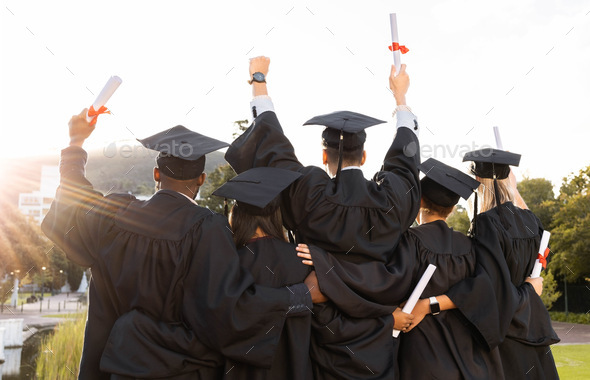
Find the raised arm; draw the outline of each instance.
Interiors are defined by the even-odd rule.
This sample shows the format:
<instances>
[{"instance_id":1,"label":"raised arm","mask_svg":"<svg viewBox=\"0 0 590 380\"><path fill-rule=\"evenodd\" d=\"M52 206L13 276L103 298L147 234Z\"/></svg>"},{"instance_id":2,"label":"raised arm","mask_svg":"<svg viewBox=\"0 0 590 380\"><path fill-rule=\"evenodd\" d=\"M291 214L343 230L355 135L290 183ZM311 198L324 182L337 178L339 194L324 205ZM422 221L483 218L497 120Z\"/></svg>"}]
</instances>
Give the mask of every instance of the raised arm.
<instances>
[{"instance_id":1,"label":"raised arm","mask_svg":"<svg viewBox=\"0 0 590 380\"><path fill-rule=\"evenodd\" d=\"M397 106L394 113L397 118L397 133L384 159L382 170L374 175L374 181L381 183L382 188L387 189L390 196L390 203L394 211L391 215L397 217L404 230L410 227L419 209L420 197L419 172L417 168L420 162L419 129L417 118L406 104L406 96L410 83L405 64L402 64L399 75L395 75L395 66L392 65L389 81Z\"/></svg>"},{"instance_id":2,"label":"raised arm","mask_svg":"<svg viewBox=\"0 0 590 380\"><path fill-rule=\"evenodd\" d=\"M50 209L41 226L44 233L54 242L63 249L70 260L82 266L91 266L94 262L94 250L98 243L99 221L133 199L133 196L116 196L104 198L102 194L94 190L91 183L85 178L85 166L87 159L87 154L82 147L84 142L91 134L95 127L86 120L87 109L83 109L80 114L72 116L69 122L70 145L62 150L60 164L60 185Z\"/></svg>"},{"instance_id":3,"label":"raised arm","mask_svg":"<svg viewBox=\"0 0 590 380\"><path fill-rule=\"evenodd\" d=\"M226 160L238 174L254 167L274 167L297 171L303 167L296 157L293 146L285 135L274 111L274 106L271 99L268 95L266 80L270 63L270 59L266 57L257 57L250 60L250 81L254 98L251 102L251 107L254 120L248 129L231 144L225 156ZM263 77L264 83L260 81Z\"/></svg>"}]
</instances>

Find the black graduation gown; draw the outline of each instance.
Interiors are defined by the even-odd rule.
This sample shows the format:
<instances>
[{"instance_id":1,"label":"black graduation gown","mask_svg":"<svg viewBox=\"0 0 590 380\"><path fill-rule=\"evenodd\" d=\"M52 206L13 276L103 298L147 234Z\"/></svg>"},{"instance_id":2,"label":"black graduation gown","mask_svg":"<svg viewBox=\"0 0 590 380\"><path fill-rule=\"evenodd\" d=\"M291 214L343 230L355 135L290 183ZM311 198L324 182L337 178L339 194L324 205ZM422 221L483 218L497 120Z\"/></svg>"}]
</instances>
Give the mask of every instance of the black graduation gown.
<instances>
[{"instance_id":1,"label":"black graduation gown","mask_svg":"<svg viewBox=\"0 0 590 380\"><path fill-rule=\"evenodd\" d=\"M458 309L441 311L437 316L428 315L413 329L408 333L401 333L398 338L400 343L397 362L399 366L401 379L503 379L502 367L499 353L497 349L490 351L485 343L481 340L473 325L471 325ZM410 229L404 235L396 250L392 264L400 257L413 256L417 262L410 271L412 281L410 293L428 266L433 263L437 268L420 298L426 298L443 294L453 285L474 274L476 258L471 239L447 226L444 221L439 220Z\"/></svg>"},{"instance_id":2,"label":"black graduation gown","mask_svg":"<svg viewBox=\"0 0 590 380\"><path fill-rule=\"evenodd\" d=\"M256 167L267 166L297 171L303 174L283 195L281 207L285 226L295 232L298 241L315 245L333 254L337 261L352 264L341 266L336 271L325 255L314 256L314 263L321 290L332 302L314 306L312 352L315 367L314 374L319 378L392 378L392 341L387 334L391 334L393 305L403 298L386 289L384 293L375 291L384 280L378 276L385 271L385 266L402 233L411 225L419 208L420 190L418 170L419 149L417 136L409 128L399 128L385 159L381 171L376 173L372 181L366 181L361 170L348 170L340 172L338 185L324 170L314 166L304 167L297 159L292 145L285 136L274 112L263 112L254 122L228 149L225 157L237 173ZM378 268L353 265L376 260ZM339 280L340 276L363 280L346 282ZM342 326L355 326L346 329Z\"/></svg>"},{"instance_id":3,"label":"black graduation gown","mask_svg":"<svg viewBox=\"0 0 590 380\"><path fill-rule=\"evenodd\" d=\"M288 319L284 325L277 345L272 363L268 369L246 365L230 359L225 365L225 379L271 380L278 379L308 380L313 378L309 350L311 330L311 314L304 317ZM303 282L311 271L311 267L304 265L296 254L295 246L272 237L265 237L250 242L244 247L238 250L242 266L250 271L257 284L276 288L283 287Z\"/></svg>"},{"instance_id":4,"label":"black graduation gown","mask_svg":"<svg viewBox=\"0 0 590 380\"><path fill-rule=\"evenodd\" d=\"M60 165L61 183L52 206L42 225L44 233L67 253L68 258L77 264L91 268L90 301L79 378L84 379L108 379L110 374L99 370L99 363L114 323L120 316L130 327L112 335L107 348L121 348L110 352L106 362L110 372L149 377L188 373L190 378L219 378L226 357L264 366L271 361L290 306L290 289L272 289L255 285L252 276L241 267L226 218L199 206L180 193L167 190L160 191L147 201L139 201L130 195L118 194L102 197L83 176L87 156L83 148L71 147L63 150ZM132 323L146 316L151 320L187 327L195 333L197 339L169 340L171 346L185 345L192 355L192 359L178 358L164 349L160 358L158 345L133 340L135 330L145 324ZM169 363L167 358L177 358L177 362ZM310 314L301 312L297 308L295 315ZM154 360L144 361L151 354ZM142 364L152 366L147 370Z\"/></svg>"},{"instance_id":5,"label":"black graduation gown","mask_svg":"<svg viewBox=\"0 0 590 380\"><path fill-rule=\"evenodd\" d=\"M539 219L529 210L524 210L514 206L510 201L501 205L507 224L503 226L497 207L476 216L475 242L477 265L474 277L465 280L452 287L447 294L467 318L477 327L490 348L498 346L502 359L502 365L506 379L522 378L531 379L557 379L558 375L549 345L559 342L559 338L552 327L549 315L539 296L525 280L531 273L537 256L542 229ZM475 303L470 301L482 289L492 286L494 297Z\"/></svg>"}]
</instances>

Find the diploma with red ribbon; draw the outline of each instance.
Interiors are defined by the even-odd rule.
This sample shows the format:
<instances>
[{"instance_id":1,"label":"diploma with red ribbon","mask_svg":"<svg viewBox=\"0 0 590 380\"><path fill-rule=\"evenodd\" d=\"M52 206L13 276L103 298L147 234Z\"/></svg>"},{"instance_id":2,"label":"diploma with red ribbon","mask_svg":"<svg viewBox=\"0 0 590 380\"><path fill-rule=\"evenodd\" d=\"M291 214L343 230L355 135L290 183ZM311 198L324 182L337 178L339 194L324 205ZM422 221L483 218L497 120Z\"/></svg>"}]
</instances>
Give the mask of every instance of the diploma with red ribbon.
<instances>
[{"instance_id":1,"label":"diploma with red ribbon","mask_svg":"<svg viewBox=\"0 0 590 380\"><path fill-rule=\"evenodd\" d=\"M92 126L96 124L98 115L111 112L104 106L122 82L121 78L117 76L112 76L107 82L99 94L94 102L89 109L87 113L87 122L88 120Z\"/></svg>"},{"instance_id":2,"label":"diploma with red ribbon","mask_svg":"<svg viewBox=\"0 0 590 380\"><path fill-rule=\"evenodd\" d=\"M396 13L391 13L390 15L391 37L392 43L389 47L389 50L393 52L394 63L396 69L396 73L399 73L401 66L401 58L400 53L403 54L408 53L409 49L403 45L399 45L399 40L397 24Z\"/></svg>"},{"instance_id":3,"label":"diploma with red ribbon","mask_svg":"<svg viewBox=\"0 0 590 380\"><path fill-rule=\"evenodd\" d=\"M547 264L546 260L548 255L550 251L548 247L548 243L550 236L550 232L545 230L542 235L538 255L531 274L530 278L535 278L540 277L541 272L542 268L546 268L546 264Z\"/></svg>"}]
</instances>

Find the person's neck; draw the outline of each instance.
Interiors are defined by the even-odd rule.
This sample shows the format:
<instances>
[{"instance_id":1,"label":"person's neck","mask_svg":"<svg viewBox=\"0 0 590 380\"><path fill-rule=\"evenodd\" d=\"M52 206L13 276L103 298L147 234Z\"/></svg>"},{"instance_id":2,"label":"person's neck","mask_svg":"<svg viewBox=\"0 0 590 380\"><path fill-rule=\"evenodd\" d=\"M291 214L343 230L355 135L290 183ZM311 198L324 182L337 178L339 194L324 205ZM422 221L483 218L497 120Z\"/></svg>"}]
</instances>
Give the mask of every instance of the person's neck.
<instances>
[{"instance_id":1,"label":"person's neck","mask_svg":"<svg viewBox=\"0 0 590 380\"><path fill-rule=\"evenodd\" d=\"M437 214L429 213L425 211L422 209L420 209L420 223L421 225L439 220L446 221L446 219Z\"/></svg>"},{"instance_id":2,"label":"person's neck","mask_svg":"<svg viewBox=\"0 0 590 380\"><path fill-rule=\"evenodd\" d=\"M260 227L257 227L257 228L253 236L252 235L252 239L260 238L268 236L270 236L264 232Z\"/></svg>"}]
</instances>

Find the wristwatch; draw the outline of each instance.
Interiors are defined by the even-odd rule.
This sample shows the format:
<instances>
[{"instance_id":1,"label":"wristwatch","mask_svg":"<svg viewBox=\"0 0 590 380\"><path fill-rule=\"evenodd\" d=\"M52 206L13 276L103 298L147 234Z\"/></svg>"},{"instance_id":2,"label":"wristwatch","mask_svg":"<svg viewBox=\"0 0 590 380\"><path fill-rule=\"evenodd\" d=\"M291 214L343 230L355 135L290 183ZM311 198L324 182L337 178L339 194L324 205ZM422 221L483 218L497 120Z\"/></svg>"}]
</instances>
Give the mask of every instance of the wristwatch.
<instances>
[{"instance_id":1,"label":"wristwatch","mask_svg":"<svg viewBox=\"0 0 590 380\"><path fill-rule=\"evenodd\" d=\"M262 83L266 83L265 76L263 73L259 72L255 72L254 74L253 72L252 78L249 82L249 84L252 84L254 82Z\"/></svg>"},{"instance_id":2,"label":"wristwatch","mask_svg":"<svg viewBox=\"0 0 590 380\"><path fill-rule=\"evenodd\" d=\"M432 315L438 315L440 312L440 306L436 298L437 297L431 297L429 298L430 302L430 311Z\"/></svg>"}]
</instances>

